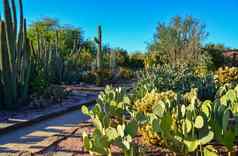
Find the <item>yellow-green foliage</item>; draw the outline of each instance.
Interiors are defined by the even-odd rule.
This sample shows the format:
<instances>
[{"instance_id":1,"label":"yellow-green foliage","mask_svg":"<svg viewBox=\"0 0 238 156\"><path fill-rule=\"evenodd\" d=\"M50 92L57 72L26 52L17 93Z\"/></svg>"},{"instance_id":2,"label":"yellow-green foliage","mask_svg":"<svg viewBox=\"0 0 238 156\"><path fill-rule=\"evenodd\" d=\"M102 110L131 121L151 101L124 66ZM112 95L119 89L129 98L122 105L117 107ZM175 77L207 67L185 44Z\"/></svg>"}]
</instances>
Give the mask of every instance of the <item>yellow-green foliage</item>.
<instances>
[{"instance_id":1,"label":"yellow-green foliage","mask_svg":"<svg viewBox=\"0 0 238 156\"><path fill-rule=\"evenodd\" d=\"M208 68L205 66L197 66L196 68L195 66L194 73L195 75L199 77L203 77L208 74Z\"/></svg>"},{"instance_id":2,"label":"yellow-green foliage","mask_svg":"<svg viewBox=\"0 0 238 156\"><path fill-rule=\"evenodd\" d=\"M184 94L182 99L185 105L189 105L189 104L193 103L193 104L199 101L198 96L198 89L196 88L192 89L191 90L191 91Z\"/></svg>"},{"instance_id":3,"label":"yellow-green foliage","mask_svg":"<svg viewBox=\"0 0 238 156\"><path fill-rule=\"evenodd\" d=\"M138 132L142 137L142 143L146 145L161 145L162 147L163 142L161 138L160 138L158 134L152 131L152 127L148 124L146 124L139 128Z\"/></svg>"},{"instance_id":4,"label":"yellow-green foliage","mask_svg":"<svg viewBox=\"0 0 238 156\"><path fill-rule=\"evenodd\" d=\"M152 111L152 109L153 105L157 104L161 101L168 101L166 100L173 101L176 97L176 93L172 91L163 92L161 93L157 93L154 91L153 91L149 93L145 93L147 94L141 99L136 101L135 104L136 109L140 112L149 113L153 112Z\"/></svg>"},{"instance_id":5,"label":"yellow-green foliage","mask_svg":"<svg viewBox=\"0 0 238 156\"><path fill-rule=\"evenodd\" d=\"M238 81L238 68L236 67L226 67L224 68L219 68L217 72L216 73L215 77L219 84L224 84L233 82Z\"/></svg>"},{"instance_id":6,"label":"yellow-green foliage","mask_svg":"<svg viewBox=\"0 0 238 156\"><path fill-rule=\"evenodd\" d=\"M119 70L118 74L120 78L125 79L129 79L133 77L132 71L128 68L120 67Z\"/></svg>"}]
</instances>

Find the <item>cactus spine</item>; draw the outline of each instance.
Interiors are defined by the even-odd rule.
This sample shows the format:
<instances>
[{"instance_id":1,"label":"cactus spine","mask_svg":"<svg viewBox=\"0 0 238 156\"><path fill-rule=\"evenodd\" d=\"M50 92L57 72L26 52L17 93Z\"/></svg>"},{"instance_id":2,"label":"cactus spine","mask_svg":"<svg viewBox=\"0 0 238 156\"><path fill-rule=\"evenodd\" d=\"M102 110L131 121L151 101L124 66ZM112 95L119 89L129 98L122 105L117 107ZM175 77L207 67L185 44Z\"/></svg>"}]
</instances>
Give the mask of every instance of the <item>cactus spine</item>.
<instances>
[{"instance_id":1,"label":"cactus spine","mask_svg":"<svg viewBox=\"0 0 238 156\"><path fill-rule=\"evenodd\" d=\"M7 108L11 108L16 107L17 100L18 98L22 100L26 98L27 94L29 77L30 73L30 52L31 54L28 38L27 40L26 25L26 21L24 18L23 13L22 0L19 0L19 8L20 20L19 18L20 24L18 29L17 20L15 0L3 0L4 14L4 19L0 21L0 78L0 82L3 87L1 91L2 95L3 106Z\"/></svg>"}]
</instances>

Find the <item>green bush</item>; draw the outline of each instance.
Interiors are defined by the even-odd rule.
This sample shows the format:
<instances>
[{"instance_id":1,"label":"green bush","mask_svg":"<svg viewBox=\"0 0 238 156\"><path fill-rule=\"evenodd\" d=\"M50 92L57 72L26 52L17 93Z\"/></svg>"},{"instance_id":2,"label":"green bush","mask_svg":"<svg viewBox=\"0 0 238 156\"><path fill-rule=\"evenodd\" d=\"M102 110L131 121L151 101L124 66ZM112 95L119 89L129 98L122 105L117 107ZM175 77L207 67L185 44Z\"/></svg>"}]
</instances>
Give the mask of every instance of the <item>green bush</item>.
<instances>
[{"instance_id":1,"label":"green bush","mask_svg":"<svg viewBox=\"0 0 238 156\"><path fill-rule=\"evenodd\" d=\"M214 96L216 91L216 87L214 79L213 74L207 74L203 76L198 76L200 75L195 74L194 68L187 65L173 66L175 67L168 65L163 65L165 66L154 67L146 70L139 73L139 82L138 82L136 87L135 88L135 95L138 99L139 98L143 97L146 93L152 91L152 90L156 90L160 92L171 90L180 93L184 93L189 91L193 88L198 88L198 92L200 100L201 99L212 99Z\"/></svg>"},{"instance_id":2,"label":"green bush","mask_svg":"<svg viewBox=\"0 0 238 156\"><path fill-rule=\"evenodd\" d=\"M42 74L39 74L39 75L34 78L34 79L30 81L30 89L31 93L35 93L42 94L44 91L49 85L49 84L48 82Z\"/></svg>"}]
</instances>

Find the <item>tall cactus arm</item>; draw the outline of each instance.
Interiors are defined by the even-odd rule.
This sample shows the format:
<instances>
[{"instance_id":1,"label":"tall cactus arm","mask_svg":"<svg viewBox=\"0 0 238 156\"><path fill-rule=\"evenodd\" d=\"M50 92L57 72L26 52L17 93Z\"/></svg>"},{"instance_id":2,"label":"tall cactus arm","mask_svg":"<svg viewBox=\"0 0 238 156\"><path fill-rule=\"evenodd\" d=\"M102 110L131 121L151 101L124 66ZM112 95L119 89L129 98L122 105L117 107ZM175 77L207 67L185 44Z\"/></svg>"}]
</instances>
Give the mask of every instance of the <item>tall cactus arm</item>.
<instances>
[{"instance_id":1,"label":"tall cactus arm","mask_svg":"<svg viewBox=\"0 0 238 156\"><path fill-rule=\"evenodd\" d=\"M7 49L6 35L5 31L5 24L2 20L0 23L0 64L1 62L0 66L2 73L2 82L4 87L3 88L3 96L4 104L7 106L11 106L15 99L11 97L14 91L11 77L10 65L8 57L9 57Z\"/></svg>"},{"instance_id":2,"label":"tall cactus arm","mask_svg":"<svg viewBox=\"0 0 238 156\"><path fill-rule=\"evenodd\" d=\"M19 5L20 19L19 31L18 35L17 44L18 49L21 49L22 47L23 33L23 31L22 31L24 28L24 22L23 9L22 0L19 0Z\"/></svg>"},{"instance_id":3,"label":"tall cactus arm","mask_svg":"<svg viewBox=\"0 0 238 156\"><path fill-rule=\"evenodd\" d=\"M14 62L15 58L14 42L15 42L14 40L13 25L12 26L13 23L11 10L10 5L8 0L3 0L4 8L5 25L6 31L6 35L8 51L9 51L10 62ZM13 68L11 64L11 69L13 72Z\"/></svg>"},{"instance_id":4,"label":"tall cactus arm","mask_svg":"<svg viewBox=\"0 0 238 156\"><path fill-rule=\"evenodd\" d=\"M17 33L17 16L16 9L15 0L11 0L11 10L13 14L12 17L12 22L14 37L15 37Z\"/></svg>"},{"instance_id":5,"label":"tall cactus arm","mask_svg":"<svg viewBox=\"0 0 238 156\"><path fill-rule=\"evenodd\" d=\"M0 71L3 71L4 70L3 65L4 67L4 60L3 56L4 54L3 53L3 49L5 45L3 45L4 35L5 31L4 33L4 24L2 20L0 23Z\"/></svg>"}]
</instances>

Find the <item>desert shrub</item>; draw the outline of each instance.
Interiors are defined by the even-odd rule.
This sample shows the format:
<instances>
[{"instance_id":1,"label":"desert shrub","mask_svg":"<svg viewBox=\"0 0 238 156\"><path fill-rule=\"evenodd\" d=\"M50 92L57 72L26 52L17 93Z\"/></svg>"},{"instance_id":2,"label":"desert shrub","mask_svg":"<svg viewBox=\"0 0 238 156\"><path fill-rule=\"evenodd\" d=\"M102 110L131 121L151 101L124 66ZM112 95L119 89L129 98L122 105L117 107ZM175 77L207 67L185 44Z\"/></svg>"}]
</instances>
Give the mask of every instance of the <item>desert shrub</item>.
<instances>
[{"instance_id":1,"label":"desert shrub","mask_svg":"<svg viewBox=\"0 0 238 156\"><path fill-rule=\"evenodd\" d=\"M163 141L159 135L158 135L154 132L153 131L152 126L148 124L146 124L144 125L140 127L139 126L138 132L142 137L142 143L146 145L154 145L163 146Z\"/></svg>"},{"instance_id":2,"label":"desert shrub","mask_svg":"<svg viewBox=\"0 0 238 156\"><path fill-rule=\"evenodd\" d=\"M214 97L216 90L216 86L213 75L212 73L202 76L195 74L195 73L193 69L195 68L191 67L185 65L175 66L165 65L163 66L151 68L145 71L140 72L139 76L139 81L136 86L134 92L135 90L135 94L136 98L140 98L142 97L148 92L155 90L162 92L170 90L180 93L184 93L189 91L193 88L198 88L198 94L200 99L210 99Z\"/></svg>"},{"instance_id":3,"label":"desert shrub","mask_svg":"<svg viewBox=\"0 0 238 156\"><path fill-rule=\"evenodd\" d=\"M68 92L66 92L64 87L59 85L50 85L44 92L42 96L44 96L42 97L51 101L51 102L60 103L61 103L63 99L67 96Z\"/></svg>"},{"instance_id":4,"label":"desert shrub","mask_svg":"<svg viewBox=\"0 0 238 156\"><path fill-rule=\"evenodd\" d=\"M51 85L47 87L41 92L36 92L31 95L31 98L30 107L35 109L36 108L44 108L50 105L54 104L58 104L62 103L63 99L66 98L67 95L69 95L69 91L66 91L64 87L59 85Z\"/></svg>"},{"instance_id":5,"label":"desert shrub","mask_svg":"<svg viewBox=\"0 0 238 156\"><path fill-rule=\"evenodd\" d=\"M153 90L154 91L150 92L146 93L146 94L143 98L136 101L135 104L135 110L136 108L138 112L151 113L152 113L153 109L153 106L161 101L165 101L167 100L172 101L176 99L176 94L172 91L170 91L158 93Z\"/></svg>"},{"instance_id":6,"label":"desert shrub","mask_svg":"<svg viewBox=\"0 0 238 156\"><path fill-rule=\"evenodd\" d=\"M117 78L124 79L128 79L126 80L133 78L133 73L129 68L121 67L120 67L118 71Z\"/></svg>"},{"instance_id":7,"label":"desert shrub","mask_svg":"<svg viewBox=\"0 0 238 156\"><path fill-rule=\"evenodd\" d=\"M42 74L39 73L39 75L37 75L34 79L30 81L30 90L33 94L34 93L40 94L44 92L45 88L47 88L49 85L49 83Z\"/></svg>"},{"instance_id":8,"label":"desert shrub","mask_svg":"<svg viewBox=\"0 0 238 156\"><path fill-rule=\"evenodd\" d=\"M221 85L228 83L237 83L238 81L238 67L227 67L223 68L220 68L216 71L215 76L217 82Z\"/></svg>"}]
</instances>

